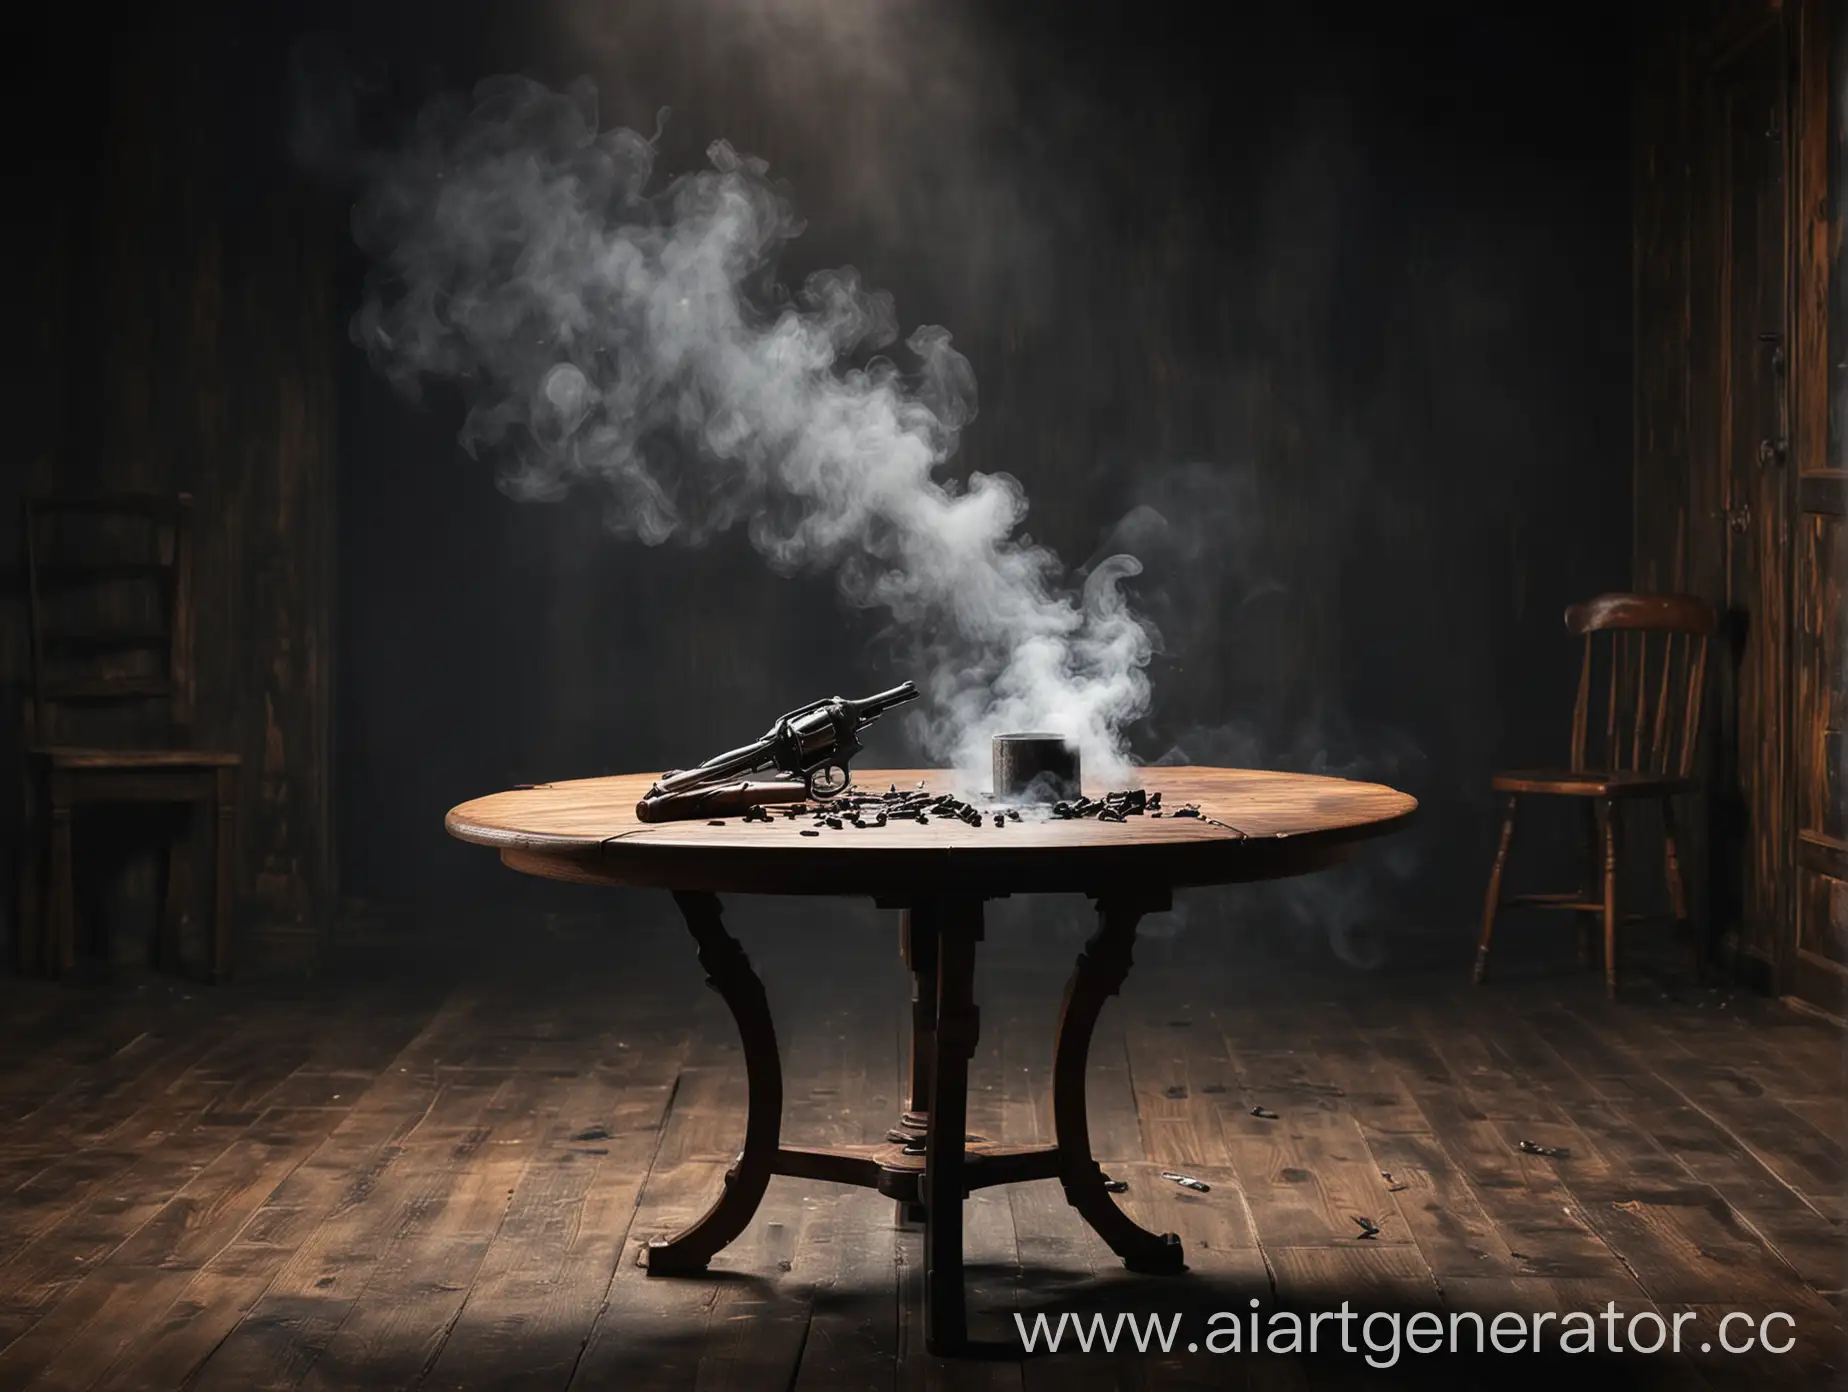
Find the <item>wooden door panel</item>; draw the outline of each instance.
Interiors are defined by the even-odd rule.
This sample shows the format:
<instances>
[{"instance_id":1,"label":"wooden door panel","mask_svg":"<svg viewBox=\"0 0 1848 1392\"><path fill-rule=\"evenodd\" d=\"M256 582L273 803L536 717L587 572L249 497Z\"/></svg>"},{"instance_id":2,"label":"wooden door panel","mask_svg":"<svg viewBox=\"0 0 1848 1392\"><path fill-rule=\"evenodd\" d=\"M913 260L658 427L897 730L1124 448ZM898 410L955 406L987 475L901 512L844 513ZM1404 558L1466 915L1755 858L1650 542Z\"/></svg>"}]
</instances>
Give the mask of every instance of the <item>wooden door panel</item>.
<instances>
[{"instance_id":1,"label":"wooden door panel","mask_svg":"<svg viewBox=\"0 0 1848 1392\"><path fill-rule=\"evenodd\" d=\"M1805 974L1838 975L1848 968L1848 882L1804 868L1800 872L1801 933L1798 950L1803 954Z\"/></svg>"},{"instance_id":2,"label":"wooden door panel","mask_svg":"<svg viewBox=\"0 0 1848 1392\"><path fill-rule=\"evenodd\" d=\"M1848 971L1848 841L1844 837L1842 787L1843 730L1848 729L1848 659L1840 623L1845 551L1844 520L1839 514L1806 510L1800 515L1796 567L1797 610L1794 637L1795 710L1793 719L1797 850L1794 958L1787 963L1785 988L1832 1013L1842 1013L1843 974ZM1800 491L1806 501L1818 499L1819 490L1812 486Z\"/></svg>"},{"instance_id":3,"label":"wooden door panel","mask_svg":"<svg viewBox=\"0 0 1848 1392\"><path fill-rule=\"evenodd\" d=\"M1844 561L1848 561L1848 544L1843 537L1844 521L1840 515L1807 511L1800 517L1797 559L1798 600L1795 645L1798 830L1841 845L1844 837L1841 776L1842 731L1848 728L1848 684L1844 668L1848 660L1840 624Z\"/></svg>"},{"instance_id":4,"label":"wooden door panel","mask_svg":"<svg viewBox=\"0 0 1848 1392\"><path fill-rule=\"evenodd\" d=\"M1848 195L1848 105L1840 81L1848 69L1848 27L1839 8L1812 1L1799 12L1800 27L1795 160L1796 275L1795 446L1791 740L1795 853L1793 917L1780 953L1781 988L1836 1015L1848 1014L1848 826L1844 826L1844 731L1848 731L1848 641L1842 633L1844 570L1848 565L1848 426L1842 397L1848 392L1848 311L1841 294L1843 201Z\"/></svg>"},{"instance_id":5,"label":"wooden door panel","mask_svg":"<svg viewBox=\"0 0 1848 1392\"><path fill-rule=\"evenodd\" d=\"M1788 558L1790 477L1785 383L1788 363L1786 254L1785 93L1782 26L1771 21L1730 51L1714 73L1721 159L1718 172L1719 468L1723 511L1726 604L1731 622L1733 658L1724 707L1716 799L1735 863L1722 869L1721 913L1737 919L1740 938L1766 957L1774 955L1786 917L1791 832L1784 731L1788 686Z\"/></svg>"}]
</instances>

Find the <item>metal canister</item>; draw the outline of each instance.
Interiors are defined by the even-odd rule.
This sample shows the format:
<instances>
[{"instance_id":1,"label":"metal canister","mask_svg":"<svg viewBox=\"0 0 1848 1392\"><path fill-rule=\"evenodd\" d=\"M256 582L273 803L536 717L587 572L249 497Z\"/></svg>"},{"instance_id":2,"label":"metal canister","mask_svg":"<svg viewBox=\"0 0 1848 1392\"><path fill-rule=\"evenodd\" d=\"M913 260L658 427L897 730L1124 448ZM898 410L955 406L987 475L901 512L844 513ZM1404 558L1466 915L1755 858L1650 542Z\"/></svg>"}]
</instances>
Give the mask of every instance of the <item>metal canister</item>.
<instances>
[{"instance_id":1,"label":"metal canister","mask_svg":"<svg viewBox=\"0 0 1848 1392\"><path fill-rule=\"evenodd\" d=\"M1079 797L1082 793L1080 759L1077 747L1058 734L1042 732L993 734L991 741L993 793L997 798L1027 802L1052 802Z\"/></svg>"}]
</instances>

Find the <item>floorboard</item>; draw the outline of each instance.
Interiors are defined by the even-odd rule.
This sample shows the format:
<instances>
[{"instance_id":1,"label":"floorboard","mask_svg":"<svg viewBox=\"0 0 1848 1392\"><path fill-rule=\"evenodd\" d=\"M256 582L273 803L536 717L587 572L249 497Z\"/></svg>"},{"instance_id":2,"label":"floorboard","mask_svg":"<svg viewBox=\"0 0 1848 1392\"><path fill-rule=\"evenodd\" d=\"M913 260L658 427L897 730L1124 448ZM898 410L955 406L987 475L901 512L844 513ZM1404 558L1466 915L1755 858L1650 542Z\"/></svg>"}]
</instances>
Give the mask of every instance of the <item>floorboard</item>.
<instances>
[{"instance_id":1,"label":"floorboard","mask_svg":"<svg viewBox=\"0 0 1848 1392\"><path fill-rule=\"evenodd\" d=\"M1826 1386L1842 1369L1842 1038L1828 1026L1749 996L1645 990L1612 1007L1592 976L1492 983L1225 972L1156 950L1100 1016L1087 1084L1094 1150L1138 1223L1181 1235L1189 1270L1167 1279L1129 1274L1048 1181L978 1191L964 1207L971 1331L1017 1345L1021 1328L1067 1329L1058 1351L978 1360L934 1359L923 1349L921 1234L877 1193L776 1178L753 1225L699 1277L650 1278L637 1251L705 1211L742 1139L743 1074L736 1031L679 940L637 934L631 939L540 943L516 961L266 988L0 986L0 1387L27 1389L492 1389L496 1392L714 1392L741 1387L797 1392L1055 1392L1232 1387L1294 1392L1378 1386L1552 1388L1564 1377L1652 1389ZM821 953L753 938L776 1013L785 1074L785 1137L814 1144L877 1141L904 1106L905 985L870 914ZM1326 1317L1343 1303L1381 1319L1455 1321L1467 1343L1477 1316L1559 1320L1574 1311L1683 1324L1682 1350L1657 1354L1413 1357L1370 1367L1324 1318L1316 1351L1268 1343L1215 1357L1200 1345L1238 1320ZM970 1129L1007 1143L1049 1144L1052 1037L1068 962L990 943L980 974L981 1038L971 1069ZM1789 1352L1719 1350L1718 1323L1730 1313L1791 1316ZM1115 1352L1079 1350L1068 1316L1119 1333ZM1126 1321L1171 1320L1174 1338L1137 1350Z\"/></svg>"}]
</instances>

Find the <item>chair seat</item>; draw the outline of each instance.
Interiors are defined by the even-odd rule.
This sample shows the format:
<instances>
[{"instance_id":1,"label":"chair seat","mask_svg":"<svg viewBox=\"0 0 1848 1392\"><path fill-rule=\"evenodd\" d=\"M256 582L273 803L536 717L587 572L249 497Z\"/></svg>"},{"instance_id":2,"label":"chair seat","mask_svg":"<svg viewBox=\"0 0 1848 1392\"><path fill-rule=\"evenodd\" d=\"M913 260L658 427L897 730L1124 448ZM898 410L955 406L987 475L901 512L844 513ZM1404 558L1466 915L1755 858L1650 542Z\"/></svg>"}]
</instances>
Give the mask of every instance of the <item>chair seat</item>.
<instances>
[{"instance_id":1,"label":"chair seat","mask_svg":"<svg viewBox=\"0 0 1848 1392\"><path fill-rule=\"evenodd\" d=\"M132 770L136 769L189 770L235 767L241 764L241 755L226 751L186 749L174 750L114 749L65 746L42 746L32 749L33 756L46 761L54 768L71 769Z\"/></svg>"},{"instance_id":2,"label":"chair seat","mask_svg":"<svg viewBox=\"0 0 1848 1392\"><path fill-rule=\"evenodd\" d=\"M1603 799L1665 796L1696 791L1699 785L1697 779L1644 772L1608 772L1560 769L1528 769L1498 772L1492 777L1491 788L1497 792L1597 798Z\"/></svg>"}]
</instances>

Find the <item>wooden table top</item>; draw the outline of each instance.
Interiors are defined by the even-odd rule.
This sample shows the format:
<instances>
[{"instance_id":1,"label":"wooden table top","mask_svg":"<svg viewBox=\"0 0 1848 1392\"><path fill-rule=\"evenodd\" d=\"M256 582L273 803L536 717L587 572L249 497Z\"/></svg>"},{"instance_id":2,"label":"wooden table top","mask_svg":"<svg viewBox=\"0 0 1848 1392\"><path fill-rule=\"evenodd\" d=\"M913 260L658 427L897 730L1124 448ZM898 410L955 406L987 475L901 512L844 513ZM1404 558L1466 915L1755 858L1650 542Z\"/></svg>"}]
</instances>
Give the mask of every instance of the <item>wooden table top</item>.
<instances>
[{"instance_id":1,"label":"wooden table top","mask_svg":"<svg viewBox=\"0 0 1848 1392\"><path fill-rule=\"evenodd\" d=\"M935 817L926 826L897 820L882 827L822 829L818 836L802 836L811 818L753 823L732 815L715 827L704 819L650 824L637 819L634 807L657 775L639 774L576 780L497 793L462 804L449 812L445 826L457 838L496 847L510 868L549 878L587 883L733 892L866 895L896 903L926 895L1072 891L1085 893L1230 883L1303 874L1347 858L1361 841L1403 828L1418 807L1414 798L1386 786L1312 775L1203 767L1157 767L1138 770L1140 786L1162 795L1165 811L1197 804L1201 818L1137 816L1115 824L1087 818L1058 821L1036 810L1003 827ZM982 801L952 773L939 770L855 770L855 788L865 793L918 787Z\"/></svg>"}]
</instances>

